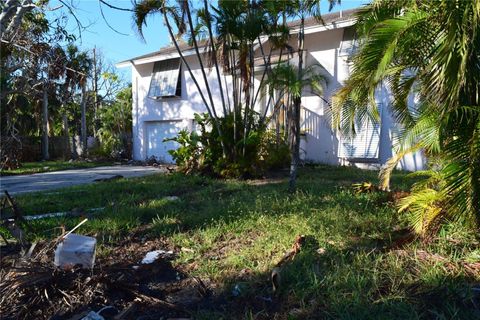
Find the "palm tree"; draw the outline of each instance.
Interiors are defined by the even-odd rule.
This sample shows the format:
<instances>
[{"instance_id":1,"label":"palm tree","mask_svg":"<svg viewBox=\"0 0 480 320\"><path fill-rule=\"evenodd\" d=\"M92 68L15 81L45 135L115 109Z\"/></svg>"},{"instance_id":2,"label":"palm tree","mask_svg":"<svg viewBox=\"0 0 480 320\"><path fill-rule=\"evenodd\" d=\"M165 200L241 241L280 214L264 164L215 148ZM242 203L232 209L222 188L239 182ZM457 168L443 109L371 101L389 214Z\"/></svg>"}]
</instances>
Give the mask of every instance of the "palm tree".
<instances>
[{"instance_id":1,"label":"palm tree","mask_svg":"<svg viewBox=\"0 0 480 320\"><path fill-rule=\"evenodd\" d=\"M178 0L176 6L169 5L168 0L142 0L135 3L134 10L134 22L141 37L143 38L142 27L146 25L147 17L152 14L161 13L163 18L164 23L169 33L171 39L178 53L183 64L187 69L205 106L214 126L218 132L220 137L222 137L222 129L219 123L209 84L206 78L206 74L203 65L202 55L200 54L198 44L196 40L196 34L192 19L188 0ZM193 73L190 65L185 58L179 46L177 39L186 32L185 15L187 19L196 55L201 67L202 76L207 90L208 102L197 79ZM170 22L170 18L174 21L177 29L177 35L174 34L174 29ZM224 156L227 154L227 150L222 140L221 142Z\"/></svg>"},{"instance_id":2,"label":"palm tree","mask_svg":"<svg viewBox=\"0 0 480 320\"><path fill-rule=\"evenodd\" d=\"M322 22L321 13L321 0L292 0L286 2L285 10L291 15L296 18L299 18L300 22L297 37L297 53L298 59L297 70L298 74L297 78L301 79L303 74L304 64L303 60L304 50L305 18L310 17L315 17L318 21ZM295 191L296 185L297 170L300 160L300 122L301 100L301 95L300 95L293 98L293 103L290 116L289 133L291 148L291 161L289 187L290 191ZM329 4L329 11L341 0L328 0Z\"/></svg>"},{"instance_id":3,"label":"palm tree","mask_svg":"<svg viewBox=\"0 0 480 320\"><path fill-rule=\"evenodd\" d=\"M393 94L392 109L395 120L403 126L397 153L388 163L381 175L387 189L390 173L404 154L423 148L430 158L439 157L443 162L436 168L435 183L428 183L414 189L411 197L403 201L400 209L414 214L418 232L424 233L443 218L474 218L480 227L480 36L480 2L473 0L440 0L435 2L406 0L390 1L378 0L362 9L358 16L357 30L362 39L361 51L353 58L354 66L353 71L345 86L336 95L334 102L334 126L342 131L355 132L355 120L370 118L379 120L374 98L375 91L383 82L388 84ZM408 99L414 94L419 102L413 109L408 104Z\"/></svg>"},{"instance_id":4,"label":"palm tree","mask_svg":"<svg viewBox=\"0 0 480 320\"><path fill-rule=\"evenodd\" d=\"M93 62L86 51L80 51L79 48L74 45L69 45L66 50L66 56L65 63L66 67L65 74L65 80L63 88L64 95L62 95L62 103L66 103L68 99L70 99L74 96L67 91L75 92L79 88L81 91L81 131L81 144L83 156L87 149L87 130L86 115L87 93L86 87L87 83L87 78L92 67Z\"/></svg>"},{"instance_id":5,"label":"palm tree","mask_svg":"<svg viewBox=\"0 0 480 320\"><path fill-rule=\"evenodd\" d=\"M298 120L293 112L295 102L299 99L301 99L303 93L306 88L310 88L313 93L319 96L323 95L323 85L327 83L327 79L323 74L323 68L319 65L311 65L302 69L301 73L298 72L298 67L288 63L282 63L272 69L268 79L261 85L268 86L268 95L273 96L274 91L281 92L280 96L287 102L287 119L291 127L293 122ZM295 148L296 141L290 131L289 138L289 144L291 150ZM295 185L290 185L290 190L294 191ZM272 116L279 112L279 110L274 110ZM280 105L277 101L276 106Z\"/></svg>"}]
</instances>

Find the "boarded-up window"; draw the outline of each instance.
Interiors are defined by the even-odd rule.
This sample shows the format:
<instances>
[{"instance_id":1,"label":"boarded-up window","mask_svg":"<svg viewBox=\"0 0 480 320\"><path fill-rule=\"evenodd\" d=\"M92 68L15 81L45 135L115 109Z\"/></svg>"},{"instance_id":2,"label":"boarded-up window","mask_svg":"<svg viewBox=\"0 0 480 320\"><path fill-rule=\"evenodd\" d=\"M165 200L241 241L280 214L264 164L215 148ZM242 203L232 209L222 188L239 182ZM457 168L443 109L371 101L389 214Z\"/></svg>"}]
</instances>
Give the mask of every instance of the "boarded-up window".
<instances>
[{"instance_id":1,"label":"boarded-up window","mask_svg":"<svg viewBox=\"0 0 480 320\"><path fill-rule=\"evenodd\" d=\"M172 59L160 61L155 62L152 74L148 96L148 97L157 99L165 97L170 97L181 96L181 79L180 75L181 67L181 62L179 58L175 59Z\"/></svg>"},{"instance_id":2,"label":"boarded-up window","mask_svg":"<svg viewBox=\"0 0 480 320\"><path fill-rule=\"evenodd\" d=\"M348 159L377 159L379 155L380 132L381 128L379 123L375 123L371 119L357 126L357 134L352 137L341 137L339 145L339 156Z\"/></svg>"},{"instance_id":3,"label":"boarded-up window","mask_svg":"<svg viewBox=\"0 0 480 320\"><path fill-rule=\"evenodd\" d=\"M348 27L343 29L343 37L342 41L340 45L339 54L337 55L342 56L350 56L354 54L358 48L358 44L356 32L354 27Z\"/></svg>"}]
</instances>

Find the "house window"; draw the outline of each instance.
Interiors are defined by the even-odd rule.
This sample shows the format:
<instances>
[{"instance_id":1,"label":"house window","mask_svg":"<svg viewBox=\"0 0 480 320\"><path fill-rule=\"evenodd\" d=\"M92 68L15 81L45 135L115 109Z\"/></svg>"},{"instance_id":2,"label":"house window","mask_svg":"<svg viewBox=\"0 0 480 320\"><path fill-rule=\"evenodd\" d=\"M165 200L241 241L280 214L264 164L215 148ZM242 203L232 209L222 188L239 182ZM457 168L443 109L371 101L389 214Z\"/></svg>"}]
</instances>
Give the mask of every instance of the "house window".
<instances>
[{"instance_id":1,"label":"house window","mask_svg":"<svg viewBox=\"0 0 480 320\"><path fill-rule=\"evenodd\" d=\"M156 99L164 98L169 97L181 97L181 79L180 75L181 69L181 62L179 58L176 59L172 59L160 61L155 62L154 65L149 90L148 97Z\"/></svg>"},{"instance_id":2,"label":"house window","mask_svg":"<svg viewBox=\"0 0 480 320\"><path fill-rule=\"evenodd\" d=\"M343 29L343 37L340 46L339 52L338 56L352 56L357 51L358 47L357 34L356 35L355 27L348 27Z\"/></svg>"},{"instance_id":3,"label":"house window","mask_svg":"<svg viewBox=\"0 0 480 320\"><path fill-rule=\"evenodd\" d=\"M378 159L379 155L380 133L381 128L379 123L376 123L369 119L363 123L356 126L357 132L355 136L351 137L341 137L339 145L339 156L351 160L355 160ZM382 108L379 104L379 111L381 112Z\"/></svg>"}]
</instances>

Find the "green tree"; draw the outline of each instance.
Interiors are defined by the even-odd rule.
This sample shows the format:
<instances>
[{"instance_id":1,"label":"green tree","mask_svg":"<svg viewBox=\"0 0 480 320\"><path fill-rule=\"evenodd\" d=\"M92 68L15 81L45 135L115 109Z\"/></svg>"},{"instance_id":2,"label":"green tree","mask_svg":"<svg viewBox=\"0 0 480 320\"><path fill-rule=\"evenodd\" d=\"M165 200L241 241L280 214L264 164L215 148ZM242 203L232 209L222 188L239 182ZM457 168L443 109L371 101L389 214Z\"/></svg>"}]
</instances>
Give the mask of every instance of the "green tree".
<instances>
[{"instance_id":1,"label":"green tree","mask_svg":"<svg viewBox=\"0 0 480 320\"><path fill-rule=\"evenodd\" d=\"M374 99L376 89L383 83L387 83L393 94L392 109L395 120L403 126L397 153L382 171L384 187L388 187L390 173L404 154L423 148L430 157L440 159L428 182L414 188L412 195L403 201L400 209L409 212L416 230L421 233L429 231L444 218L465 219L475 219L480 227L480 28L480 2L473 0L445 0L420 2L411 0L376 1L362 9L358 16L357 29L363 43L359 52L353 59L353 71L345 86L336 95L334 103L334 125L345 132L355 132L355 121L369 118L378 120L379 116ZM409 107L408 100L414 94L418 102L414 108Z\"/></svg>"},{"instance_id":2,"label":"green tree","mask_svg":"<svg viewBox=\"0 0 480 320\"><path fill-rule=\"evenodd\" d=\"M19 166L18 157L21 145L20 140L20 135L38 135L40 131L43 137L42 149L44 158L48 158L48 137L53 117L56 113L49 107L49 103L55 103L57 85L64 77L65 68L64 63L65 52L57 43L68 42L72 40L72 36L66 32L64 22L59 19L49 22L44 12L43 1L24 9L28 1L17 1L17 11L25 10L22 14L18 13L10 17L10 25L19 23L15 28L5 28L3 35L0 56L0 67L2 71L0 75L1 129L2 143L1 154L2 164L5 168ZM2 15L13 8L6 3L2 10ZM15 5L14 1L9 4Z\"/></svg>"},{"instance_id":3,"label":"green tree","mask_svg":"<svg viewBox=\"0 0 480 320\"><path fill-rule=\"evenodd\" d=\"M137 2L134 8L134 17L135 23L140 33L148 15L155 13L161 13L171 39L179 54L183 64L187 68L211 119L212 126L217 131L222 150L223 163L240 161L241 157L246 157L248 138L250 130L258 126L252 122L257 121L257 117L252 116L255 97L254 90L254 44L260 36L265 33L267 22L265 12L253 1L219 1L218 7L212 7L205 1L202 9L196 10L197 22L195 26L192 15L193 7L189 1L151 1L146 0ZM212 92L206 75L209 69L213 67L221 88L222 81L219 62L224 71L233 77L233 88L226 88L230 94L221 96L223 115L219 116L220 106L214 106ZM178 44L179 38L185 36L196 52L196 57L200 66L201 78L194 75ZM226 98L233 96L232 108L227 108ZM210 62L206 60L207 55L201 52L202 47L207 47ZM233 131L233 141L229 141L230 133L226 133L227 128ZM228 125L231 121L226 119L231 113L233 126ZM217 52L222 53L219 58Z\"/></svg>"},{"instance_id":4,"label":"green tree","mask_svg":"<svg viewBox=\"0 0 480 320\"><path fill-rule=\"evenodd\" d=\"M100 127L98 131L98 135L100 140L102 149L110 156L115 158L120 157L125 158L129 158L130 154L129 153L130 147L129 138L132 131L132 94L131 85L119 91L115 99L112 103L105 105L99 109L99 119Z\"/></svg>"}]
</instances>

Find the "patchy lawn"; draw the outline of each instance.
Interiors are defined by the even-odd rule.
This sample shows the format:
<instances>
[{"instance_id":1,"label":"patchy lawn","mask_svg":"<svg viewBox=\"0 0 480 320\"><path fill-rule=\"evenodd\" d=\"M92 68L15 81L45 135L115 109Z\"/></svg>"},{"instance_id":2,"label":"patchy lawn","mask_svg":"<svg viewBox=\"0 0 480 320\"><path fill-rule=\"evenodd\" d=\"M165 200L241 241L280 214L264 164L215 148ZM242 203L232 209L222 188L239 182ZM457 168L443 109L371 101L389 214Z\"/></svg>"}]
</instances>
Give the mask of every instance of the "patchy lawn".
<instances>
[{"instance_id":1,"label":"patchy lawn","mask_svg":"<svg viewBox=\"0 0 480 320\"><path fill-rule=\"evenodd\" d=\"M19 175L31 174L45 172L58 171L72 169L85 168L89 168L101 166L105 166L112 165L112 162L98 162L76 161L71 162L65 161L56 160L54 161L48 161L30 162L22 163L22 166L20 168L11 170L0 170L0 176Z\"/></svg>"},{"instance_id":2,"label":"patchy lawn","mask_svg":"<svg viewBox=\"0 0 480 320\"><path fill-rule=\"evenodd\" d=\"M91 219L81 227L80 233L96 236L100 243L98 250L98 264L109 259L124 259L126 250L137 255L156 246L160 249L173 249L176 254L171 265L181 274L200 278L212 291L210 298L183 307L182 312L196 319L472 319L479 318L480 294L471 288L480 281L479 244L475 234L457 225L450 225L428 243L409 241L404 222L397 214L388 196L380 193L354 194L351 183L377 180L376 172L347 168L320 166L303 168L300 173L297 194L287 194L287 180L277 178L270 181L221 181L203 177L174 174L108 182L65 189L58 193L21 195L16 199L26 213L33 214L105 207L103 211L94 212ZM59 235L58 226L74 227L82 218L61 218L38 219L32 222L36 238L50 239ZM286 262L279 273L279 289L272 292L271 271L292 246L297 235L306 235L305 243L292 261ZM413 180L402 173L396 173L392 181L397 190L406 190ZM178 200L170 201L166 196L178 196Z\"/></svg>"}]
</instances>

